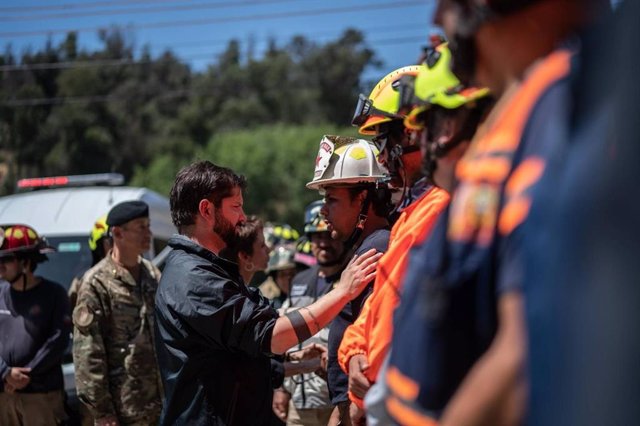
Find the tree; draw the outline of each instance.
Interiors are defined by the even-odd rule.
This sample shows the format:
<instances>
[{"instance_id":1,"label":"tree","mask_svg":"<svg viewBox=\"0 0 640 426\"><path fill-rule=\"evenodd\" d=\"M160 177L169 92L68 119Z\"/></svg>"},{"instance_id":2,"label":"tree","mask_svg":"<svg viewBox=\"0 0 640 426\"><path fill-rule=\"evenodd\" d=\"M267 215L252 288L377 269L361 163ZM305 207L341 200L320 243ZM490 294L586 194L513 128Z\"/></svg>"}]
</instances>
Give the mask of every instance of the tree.
<instances>
[{"instance_id":1,"label":"tree","mask_svg":"<svg viewBox=\"0 0 640 426\"><path fill-rule=\"evenodd\" d=\"M9 46L0 58L0 66L20 63L25 66L0 73L0 162L2 173L12 179L37 176L117 171L137 182L166 192L178 167L201 155L221 156L227 164L239 166L255 184L255 195L250 196L249 207L278 219L298 221L302 206L313 197L305 192L297 192L304 185L301 165L313 159L319 138L326 130L348 126L360 86L360 76L365 67L377 65L373 51L368 48L360 31L348 30L335 42L318 44L298 35L282 45L271 39L267 53L259 57L243 52L240 41L231 40L223 53L203 73L195 73L169 50L154 57L147 46L136 58L132 34L127 29L111 28L98 33L103 46L92 51L79 50L78 34L71 33L57 46L50 40L40 49L24 53L18 62ZM36 65L62 62L83 64L78 66L50 67ZM268 199L261 199L269 188L279 188L278 193ZM276 149L265 150L267 145L254 146L256 137ZM266 173L275 178L265 180L258 176ZM281 176L281 169L290 172L289 178ZM5 184L3 192L13 185ZM94 67L85 63L96 61Z\"/></svg>"},{"instance_id":2,"label":"tree","mask_svg":"<svg viewBox=\"0 0 640 426\"><path fill-rule=\"evenodd\" d=\"M200 158L208 159L217 164L228 167L246 176L249 184L245 199L245 211L251 214L257 214L265 219L286 222L299 228L302 224L304 208L308 203L319 198L319 194L315 191L308 190L305 186L312 178L320 140L324 134L355 135L356 128L341 128L328 124L318 124L313 126L294 126L280 125L266 126L251 130L229 132L215 135L200 154Z\"/></svg>"}]
</instances>

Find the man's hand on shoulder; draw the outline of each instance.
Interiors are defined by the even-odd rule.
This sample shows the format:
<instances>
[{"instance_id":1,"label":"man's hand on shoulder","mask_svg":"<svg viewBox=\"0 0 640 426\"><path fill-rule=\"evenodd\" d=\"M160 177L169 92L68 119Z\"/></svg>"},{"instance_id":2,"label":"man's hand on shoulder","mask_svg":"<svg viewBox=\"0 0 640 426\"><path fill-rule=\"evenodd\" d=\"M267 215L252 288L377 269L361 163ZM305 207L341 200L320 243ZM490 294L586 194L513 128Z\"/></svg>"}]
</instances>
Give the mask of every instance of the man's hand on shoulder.
<instances>
[{"instance_id":1,"label":"man's hand on shoulder","mask_svg":"<svg viewBox=\"0 0 640 426\"><path fill-rule=\"evenodd\" d=\"M339 282L336 287L347 294L349 300L355 299L376 276L376 270L379 259L383 256L383 252L377 252L376 249L371 249L362 254L354 256L350 261L341 275Z\"/></svg>"}]
</instances>

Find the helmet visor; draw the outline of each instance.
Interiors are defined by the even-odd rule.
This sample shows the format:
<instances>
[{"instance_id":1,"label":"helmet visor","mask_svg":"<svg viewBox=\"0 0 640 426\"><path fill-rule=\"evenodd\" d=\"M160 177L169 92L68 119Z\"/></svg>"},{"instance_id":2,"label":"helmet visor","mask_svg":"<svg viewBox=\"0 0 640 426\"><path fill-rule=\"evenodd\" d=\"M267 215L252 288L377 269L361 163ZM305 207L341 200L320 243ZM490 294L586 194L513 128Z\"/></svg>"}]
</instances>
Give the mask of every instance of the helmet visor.
<instances>
[{"instance_id":1,"label":"helmet visor","mask_svg":"<svg viewBox=\"0 0 640 426\"><path fill-rule=\"evenodd\" d=\"M415 80L415 76L404 76L400 81L399 89L398 90L400 95L399 98L399 111L406 115L413 108L418 105L424 105L426 102L420 99L415 96L415 90L414 86Z\"/></svg>"},{"instance_id":2,"label":"helmet visor","mask_svg":"<svg viewBox=\"0 0 640 426\"><path fill-rule=\"evenodd\" d=\"M360 126L364 124L369 117L374 115L381 116L393 119L403 119L404 117L400 115L396 114L389 113L381 110L377 108L373 105L373 101L364 95L360 93L352 121L352 125L356 126Z\"/></svg>"}]
</instances>

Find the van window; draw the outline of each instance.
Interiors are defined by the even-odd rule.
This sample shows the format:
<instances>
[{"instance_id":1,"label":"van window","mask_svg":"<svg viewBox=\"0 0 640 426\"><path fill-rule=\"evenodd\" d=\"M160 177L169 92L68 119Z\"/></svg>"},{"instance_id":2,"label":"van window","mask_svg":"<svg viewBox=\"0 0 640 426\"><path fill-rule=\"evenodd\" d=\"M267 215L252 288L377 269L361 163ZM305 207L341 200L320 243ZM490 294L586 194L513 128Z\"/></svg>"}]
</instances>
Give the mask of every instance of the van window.
<instances>
[{"instance_id":1,"label":"van window","mask_svg":"<svg viewBox=\"0 0 640 426\"><path fill-rule=\"evenodd\" d=\"M35 274L61 284L67 291L74 277L81 275L91 267L92 258L87 236L68 236L66 237L47 237L47 242L52 246L56 248L57 252L47 254L48 261L38 265Z\"/></svg>"}]
</instances>

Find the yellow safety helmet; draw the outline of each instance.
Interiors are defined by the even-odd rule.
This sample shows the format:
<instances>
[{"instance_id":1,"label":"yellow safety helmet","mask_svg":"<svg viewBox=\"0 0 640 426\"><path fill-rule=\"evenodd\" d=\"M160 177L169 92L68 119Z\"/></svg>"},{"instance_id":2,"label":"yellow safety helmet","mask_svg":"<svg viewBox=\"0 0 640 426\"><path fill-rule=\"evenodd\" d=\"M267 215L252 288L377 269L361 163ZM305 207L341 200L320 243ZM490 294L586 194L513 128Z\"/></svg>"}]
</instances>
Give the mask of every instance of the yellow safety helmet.
<instances>
[{"instance_id":1,"label":"yellow safety helmet","mask_svg":"<svg viewBox=\"0 0 640 426\"><path fill-rule=\"evenodd\" d=\"M288 224L278 224L267 222L263 228L263 231L266 245L271 249L279 245L288 244L294 244L299 239L300 235L298 231Z\"/></svg>"},{"instance_id":2,"label":"yellow safety helmet","mask_svg":"<svg viewBox=\"0 0 640 426\"><path fill-rule=\"evenodd\" d=\"M447 109L455 109L465 106L473 106L477 100L487 97L490 89L463 86L451 70L451 59L452 55L447 43L442 43L432 49L428 57L422 65L413 83L413 95L410 100L402 99L399 109L408 106L413 107L404 120L405 127L412 129L420 129L424 127L417 118L433 104Z\"/></svg>"},{"instance_id":3,"label":"yellow safety helmet","mask_svg":"<svg viewBox=\"0 0 640 426\"><path fill-rule=\"evenodd\" d=\"M108 225L106 224L106 220L107 216L105 214L95 222L90 234L89 240L88 240L91 251L95 251L98 247L98 243L101 239L107 235L108 229Z\"/></svg>"},{"instance_id":4,"label":"yellow safety helmet","mask_svg":"<svg viewBox=\"0 0 640 426\"><path fill-rule=\"evenodd\" d=\"M301 264L309 267L315 265L317 262L316 258L313 255L311 248L311 242L309 239L308 235L303 235L296 243L294 261Z\"/></svg>"},{"instance_id":5,"label":"yellow safety helmet","mask_svg":"<svg viewBox=\"0 0 640 426\"><path fill-rule=\"evenodd\" d=\"M352 122L353 126L359 126L359 133L365 135L375 135L374 126L394 120L400 120L404 119L404 115L398 114L398 110L400 98L399 87L401 79L406 76L416 77L420 69L419 65L401 67L393 71L380 80L368 97L360 93Z\"/></svg>"}]
</instances>

